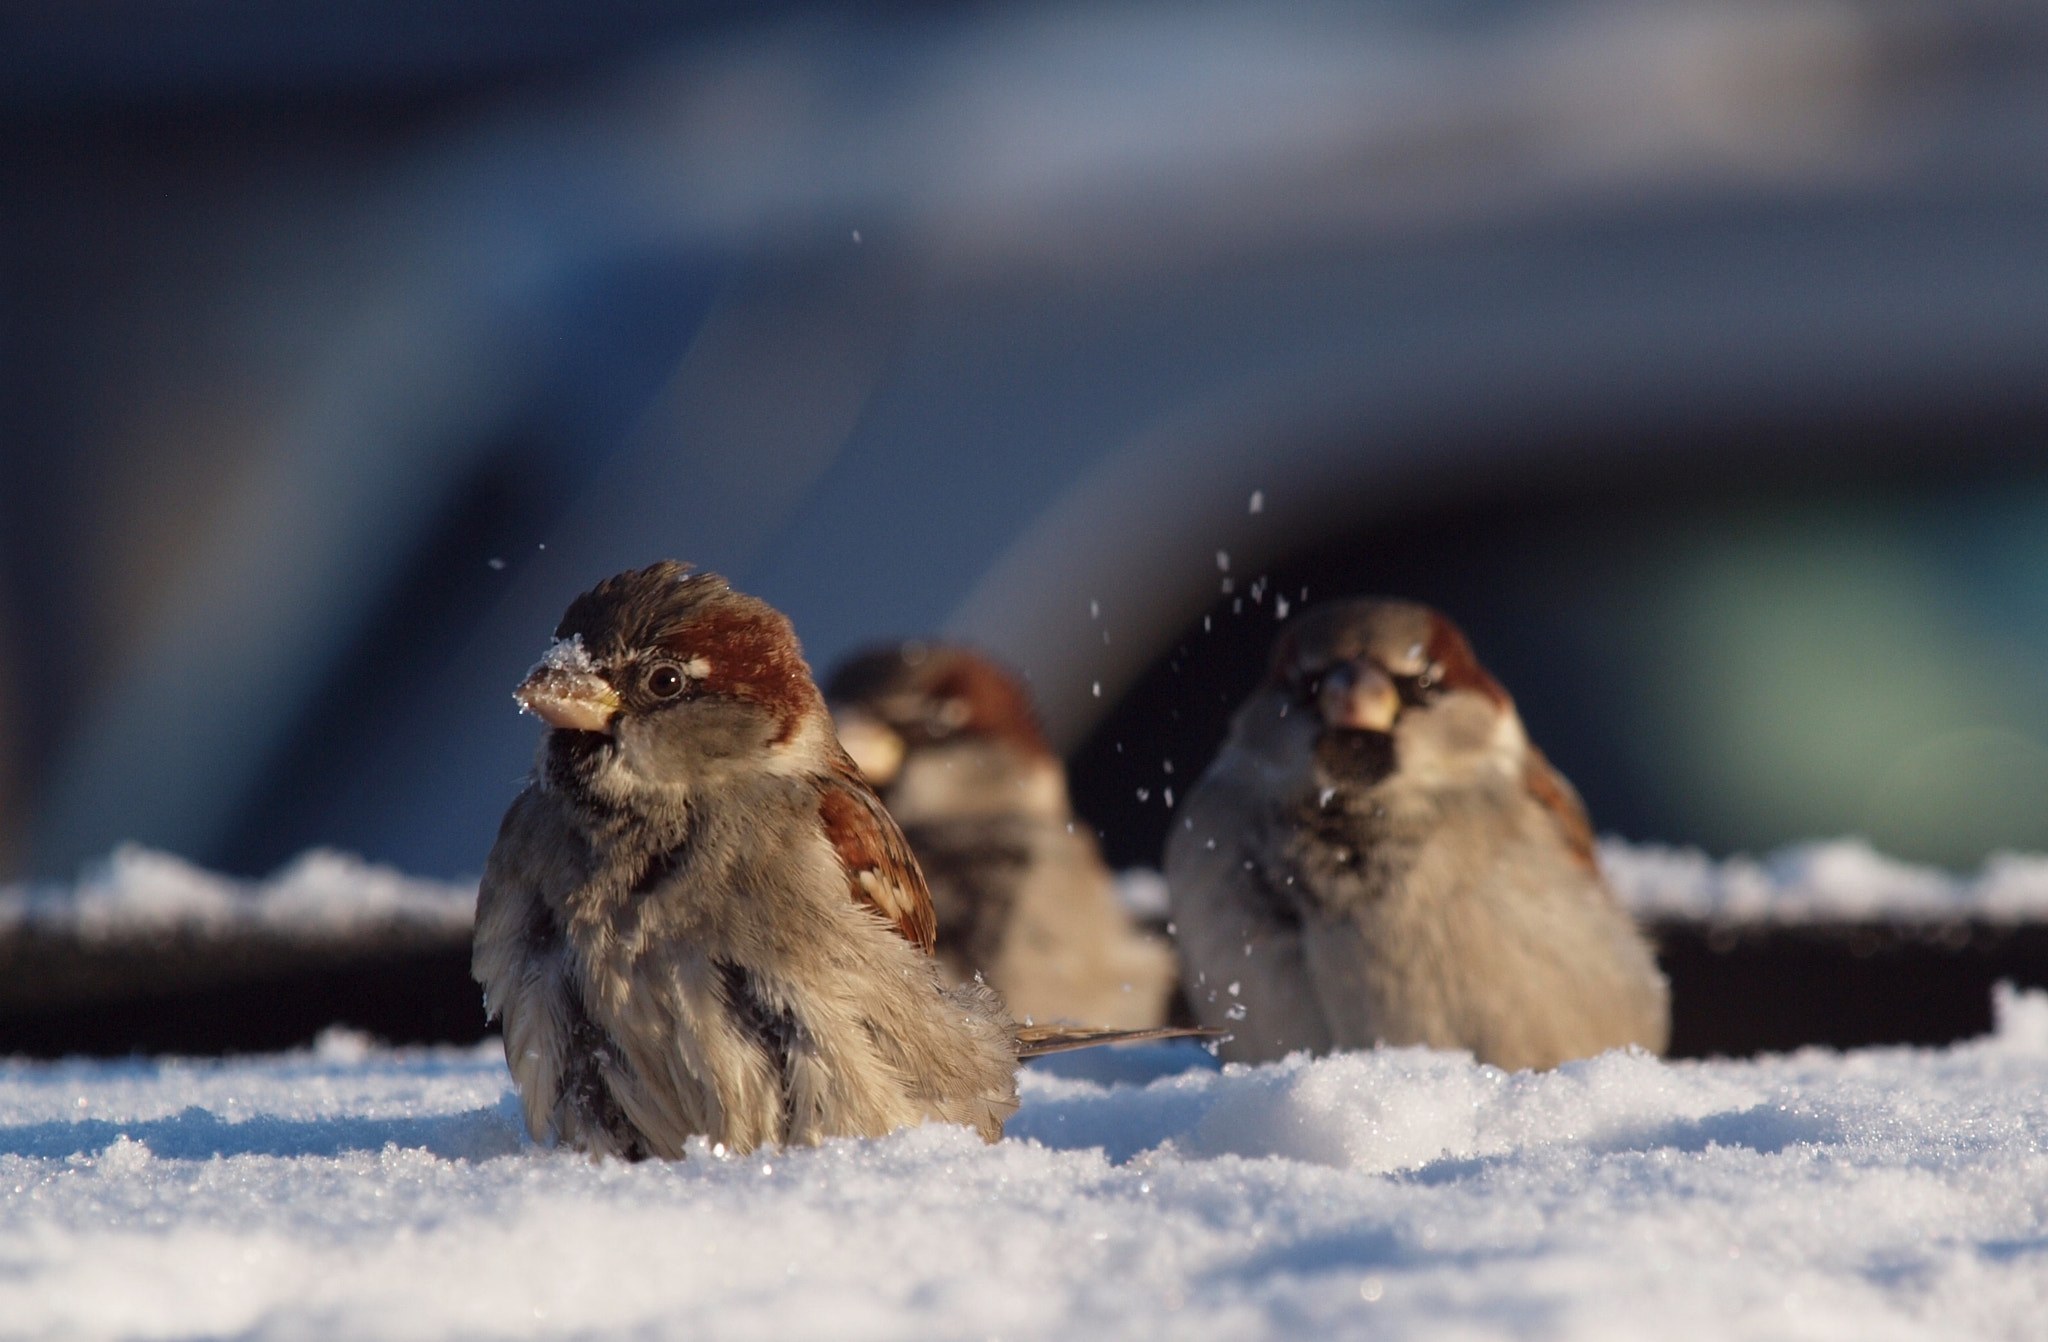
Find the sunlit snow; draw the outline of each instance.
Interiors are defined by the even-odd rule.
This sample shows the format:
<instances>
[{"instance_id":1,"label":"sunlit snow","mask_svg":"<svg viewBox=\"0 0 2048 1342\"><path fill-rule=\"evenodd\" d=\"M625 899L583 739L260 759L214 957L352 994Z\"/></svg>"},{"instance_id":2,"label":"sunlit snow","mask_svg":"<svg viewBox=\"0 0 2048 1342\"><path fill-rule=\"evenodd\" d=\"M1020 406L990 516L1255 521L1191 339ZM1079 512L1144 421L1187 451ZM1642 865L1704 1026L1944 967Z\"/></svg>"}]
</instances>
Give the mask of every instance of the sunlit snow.
<instances>
[{"instance_id":1,"label":"sunlit snow","mask_svg":"<svg viewBox=\"0 0 2048 1342\"><path fill-rule=\"evenodd\" d=\"M2048 995L2002 995L1995 1037L1940 1051L1811 1052L1750 1062L1674 1063L1617 1053L1542 1075L1505 1074L1450 1054L1395 1050L1218 1072L1197 1049L1075 1055L1071 1070L1026 1072L1023 1108L996 1147L949 1127L724 1160L701 1150L680 1164L606 1165L526 1143L496 1050L388 1050L336 1033L311 1052L245 1060L0 1065L0 1335L30 1337L452 1337L927 1338L1772 1337L2036 1337L2048 1309Z\"/></svg>"}]
</instances>

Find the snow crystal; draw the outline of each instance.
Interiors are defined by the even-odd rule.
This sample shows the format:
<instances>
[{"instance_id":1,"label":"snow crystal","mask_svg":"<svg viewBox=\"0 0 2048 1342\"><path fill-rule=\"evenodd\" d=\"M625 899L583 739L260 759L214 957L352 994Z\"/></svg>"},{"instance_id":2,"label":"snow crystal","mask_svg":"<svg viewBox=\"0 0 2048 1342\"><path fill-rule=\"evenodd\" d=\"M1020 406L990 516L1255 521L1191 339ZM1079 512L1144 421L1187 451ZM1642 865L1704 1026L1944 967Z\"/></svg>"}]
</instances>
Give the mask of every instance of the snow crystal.
<instances>
[{"instance_id":1,"label":"snow crystal","mask_svg":"<svg viewBox=\"0 0 2048 1342\"><path fill-rule=\"evenodd\" d=\"M679 1164L605 1165L526 1142L496 1048L391 1050L336 1037L310 1053L232 1060L0 1065L0 1332L23 1337L378 1337L1027 1338L1558 1337L2023 1337L2037 1335L2048 1290L2048 995L2002 992L1994 1037L1944 1050L1809 1051L1748 1062L1670 1063L1618 1052L1543 1074L1506 1074L1458 1055L1406 1048L1220 1070L1193 1047L1098 1051L1100 1076L1035 1066L1021 1076L1022 1108L997 1146L946 1126L736 1158L699 1147Z\"/></svg>"},{"instance_id":2,"label":"snow crystal","mask_svg":"<svg viewBox=\"0 0 2048 1342\"><path fill-rule=\"evenodd\" d=\"M533 670L544 668L575 673L594 673L597 668L587 651L579 634L553 640Z\"/></svg>"}]
</instances>

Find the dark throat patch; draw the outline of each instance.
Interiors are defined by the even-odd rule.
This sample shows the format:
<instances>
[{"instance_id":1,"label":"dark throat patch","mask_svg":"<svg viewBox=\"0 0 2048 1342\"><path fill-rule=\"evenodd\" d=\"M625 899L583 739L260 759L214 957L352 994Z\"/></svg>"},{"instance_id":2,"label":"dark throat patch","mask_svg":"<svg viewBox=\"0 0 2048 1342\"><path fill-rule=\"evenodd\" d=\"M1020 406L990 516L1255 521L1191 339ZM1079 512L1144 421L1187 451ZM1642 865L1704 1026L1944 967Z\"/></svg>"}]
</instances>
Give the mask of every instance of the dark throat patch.
<instances>
[{"instance_id":1,"label":"dark throat patch","mask_svg":"<svg viewBox=\"0 0 2048 1342\"><path fill-rule=\"evenodd\" d=\"M1394 739L1390 733L1346 728L1327 728L1319 735L1315 748L1315 761L1318 772L1330 785L1348 789L1360 789L1374 786L1392 773L1396 763Z\"/></svg>"}]
</instances>

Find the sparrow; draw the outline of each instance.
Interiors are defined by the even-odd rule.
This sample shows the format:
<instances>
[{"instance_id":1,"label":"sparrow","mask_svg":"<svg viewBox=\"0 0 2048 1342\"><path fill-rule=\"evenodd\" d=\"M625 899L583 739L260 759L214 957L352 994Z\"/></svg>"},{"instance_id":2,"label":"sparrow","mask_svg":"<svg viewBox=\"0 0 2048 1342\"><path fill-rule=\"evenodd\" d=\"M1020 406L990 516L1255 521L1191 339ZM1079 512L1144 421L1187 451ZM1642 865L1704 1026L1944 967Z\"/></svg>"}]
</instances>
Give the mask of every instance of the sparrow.
<instances>
[{"instance_id":1,"label":"sparrow","mask_svg":"<svg viewBox=\"0 0 2048 1342\"><path fill-rule=\"evenodd\" d=\"M842 748L787 618L717 577L671 561L616 575L576 598L514 698L547 725L530 781L508 809L481 880L471 966L502 1039L530 1134L606 1157L679 1159L695 1135L740 1153L765 1143L812 1144L831 1136L873 1136L929 1120L965 1124L993 1142L1017 1104L1014 1074L1021 1058L1145 1033L1018 1027L993 989L972 981L947 987L931 954L936 924L924 880L902 834Z\"/></svg>"},{"instance_id":2,"label":"sparrow","mask_svg":"<svg viewBox=\"0 0 2048 1342\"><path fill-rule=\"evenodd\" d=\"M937 921L936 952L948 981L962 984L981 974L1025 1020L1076 1021L1134 1029L1162 1025L1178 976L1170 945L1141 931L1119 904L1093 834L1071 810L1065 771L1039 729L1028 691L1006 671L973 650L945 644L906 642L857 654L829 678L825 692L841 741L901 827L928 880Z\"/></svg>"},{"instance_id":3,"label":"sparrow","mask_svg":"<svg viewBox=\"0 0 2048 1342\"><path fill-rule=\"evenodd\" d=\"M1669 1039L1668 989L1649 946L1602 878L1585 809L1573 789L1528 739L1509 694L1480 666L1459 629L1433 609L1405 601L1356 598L1308 611L1278 639L1265 680L1234 715L1224 747L1184 803L1164 856L1176 934L1197 1019L1233 1030L1223 1056L1246 1063L1385 1043L1469 1050L1478 1060L1507 1069L1541 1069L1629 1044L1660 1053Z\"/></svg>"}]
</instances>

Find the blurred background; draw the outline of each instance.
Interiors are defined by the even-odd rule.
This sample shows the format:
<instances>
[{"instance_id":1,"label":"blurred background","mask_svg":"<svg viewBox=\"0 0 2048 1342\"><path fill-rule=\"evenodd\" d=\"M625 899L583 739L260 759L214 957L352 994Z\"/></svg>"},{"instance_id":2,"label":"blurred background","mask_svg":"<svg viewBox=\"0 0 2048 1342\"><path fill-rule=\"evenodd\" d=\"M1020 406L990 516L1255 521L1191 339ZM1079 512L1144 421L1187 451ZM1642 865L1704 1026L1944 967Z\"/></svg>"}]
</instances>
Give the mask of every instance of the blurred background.
<instances>
[{"instance_id":1,"label":"blurred background","mask_svg":"<svg viewBox=\"0 0 2048 1342\"><path fill-rule=\"evenodd\" d=\"M126 839L251 875L320 843L436 877L476 873L538 735L508 698L570 596L611 571L670 555L698 561L789 612L820 672L868 640L941 631L982 644L1027 673L1116 863L1156 862L1169 786L1200 771L1281 619L1320 597L1369 591L1429 599L1459 619L1605 831L1731 852L1844 833L1951 867L2048 839L2048 10L1972 0L1475 0L1437 4L829 3L140 0L0 1L0 877L66 877Z\"/></svg>"}]
</instances>

